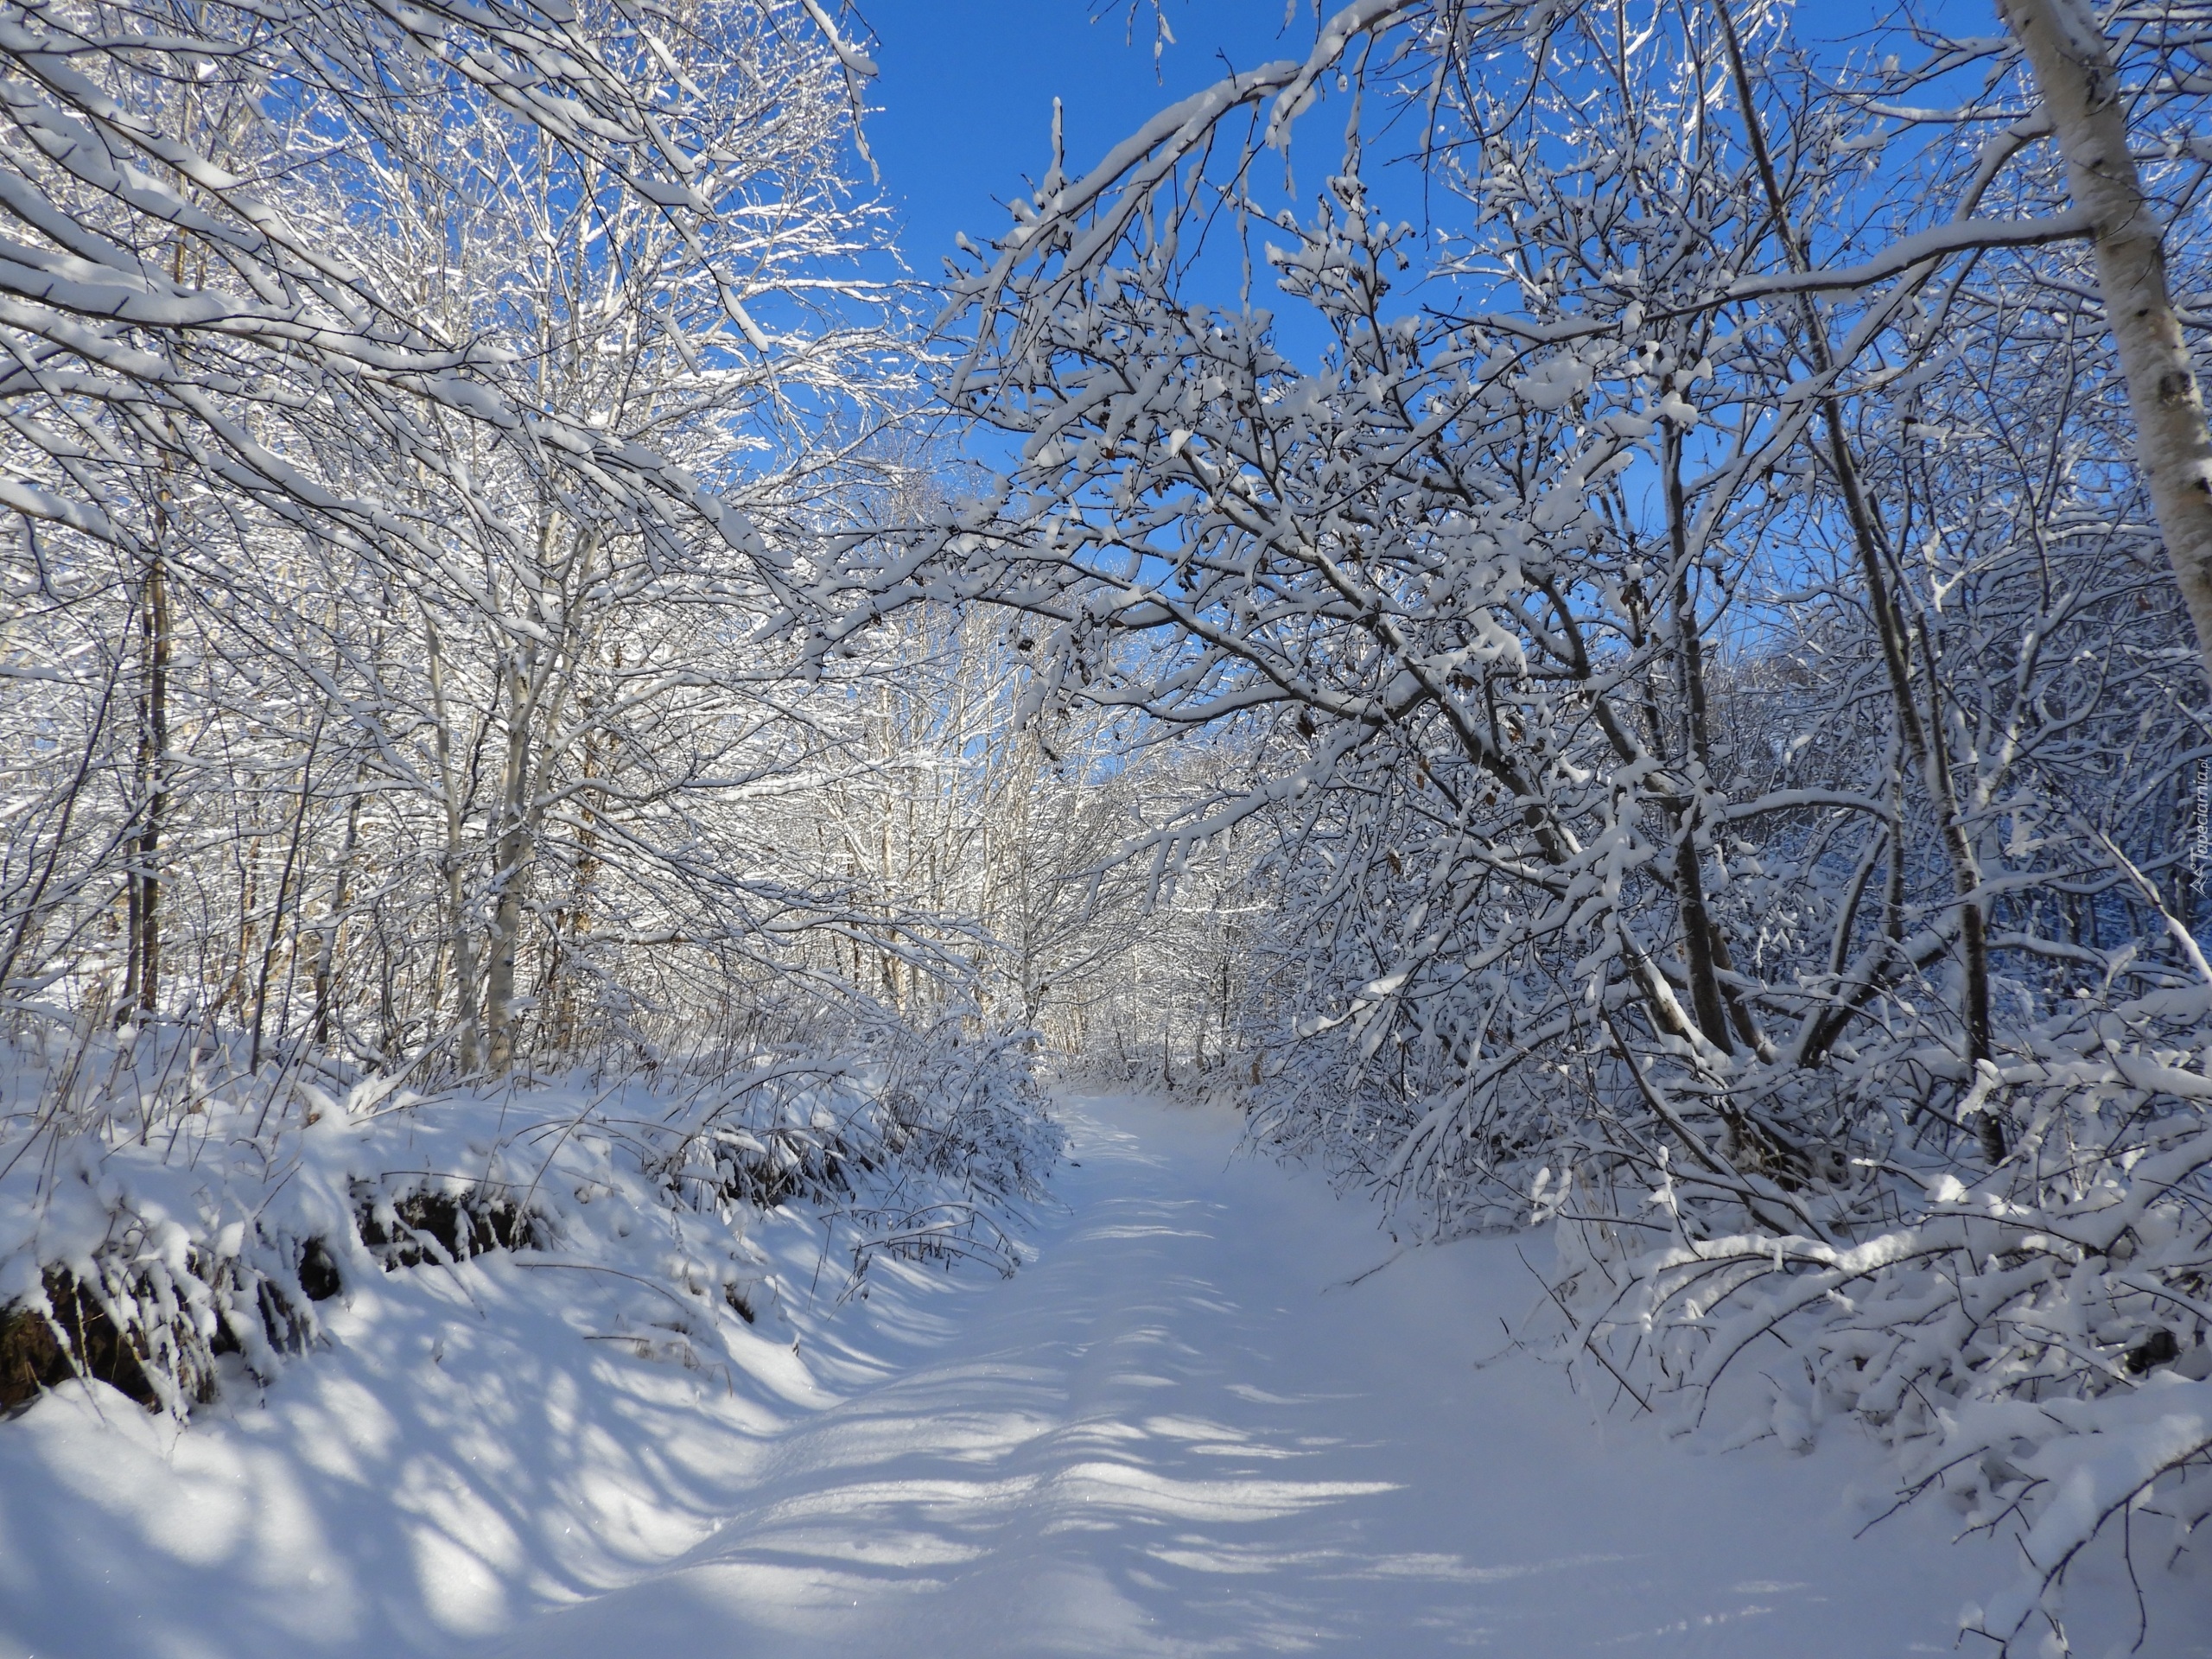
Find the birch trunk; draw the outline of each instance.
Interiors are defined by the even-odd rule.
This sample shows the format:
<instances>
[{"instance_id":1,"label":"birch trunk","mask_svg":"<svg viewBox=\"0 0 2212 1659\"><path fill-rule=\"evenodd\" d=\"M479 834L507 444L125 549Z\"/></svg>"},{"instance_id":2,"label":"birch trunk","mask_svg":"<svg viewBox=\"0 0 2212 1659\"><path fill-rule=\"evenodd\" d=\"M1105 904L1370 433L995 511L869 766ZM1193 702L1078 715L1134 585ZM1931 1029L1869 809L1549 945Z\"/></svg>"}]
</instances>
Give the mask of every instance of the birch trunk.
<instances>
[{"instance_id":1,"label":"birch trunk","mask_svg":"<svg viewBox=\"0 0 2212 1659\"><path fill-rule=\"evenodd\" d=\"M2128 149L2126 113L2113 56L2088 0L1999 0L1999 10L2026 54L2064 159L2075 203L2090 219L2101 293L2124 372L2138 432L2137 459L2150 489L2166 553L2190 613L2208 679L2212 679L2212 442L2191 359L2168 291L2160 223Z\"/></svg>"},{"instance_id":2,"label":"birch trunk","mask_svg":"<svg viewBox=\"0 0 2212 1659\"><path fill-rule=\"evenodd\" d=\"M451 961L454 980L454 1014L458 1065L463 1075L474 1075L481 1066L481 1028L479 1022L477 976L471 925L466 901L462 805L454 765L441 635L426 612L424 630L429 678L432 696L445 841L442 862L445 892L447 948L440 961ZM442 1002L443 968L434 976L433 1007Z\"/></svg>"},{"instance_id":3,"label":"birch trunk","mask_svg":"<svg viewBox=\"0 0 2212 1659\"><path fill-rule=\"evenodd\" d=\"M503 770L500 828L495 842L495 902L486 963L485 1016L487 1069L494 1075L505 1074L515 1059L517 1046L513 1022L517 963L530 866L535 849L531 794L531 738L537 680L535 654L524 645L518 660L511 659L505 669L508 693L506 754Z\"/></svg>"}]
</instances>

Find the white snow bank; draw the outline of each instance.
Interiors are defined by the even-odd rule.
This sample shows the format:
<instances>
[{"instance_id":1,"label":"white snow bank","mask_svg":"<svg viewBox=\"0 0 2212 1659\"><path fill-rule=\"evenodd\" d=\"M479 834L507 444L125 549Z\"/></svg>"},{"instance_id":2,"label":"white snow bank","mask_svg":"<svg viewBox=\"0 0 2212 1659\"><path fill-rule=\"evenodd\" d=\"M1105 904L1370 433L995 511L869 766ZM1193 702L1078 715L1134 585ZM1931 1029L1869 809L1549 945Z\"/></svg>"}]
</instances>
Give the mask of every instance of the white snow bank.
<instances>
[{"instance_id":1,"label":"white snow bank","mask_svg":"<svg viewBox=\"0 0 2212 1659\"><path fill-rule=\"evenodd\" d=\"M26 1334L95 1361L0 1427L0 1628L29 1651L99 1654L415 1649L499 1627L519 1609L585 1594L700 1537L747 1477L746 1447L825 1396L821 1370L799 1357L808 1320L859 1286L976 1256L1010 1269L1016 1228L1058 1144L1014 1044L962 1039L954 1028L896 1035L856 1059L769 1053L709 1075L415 1093L387 1080L238 1074L214 1048L77 1033L0 1071L0 1338L20 1396ZM97 1339L121 1332L124 1358L99 1362Z\"/></svg>"},{"instance_id":2,"label":"white snow bank","mask_svg":"<svg viewBox=\"0 0 2212 1659\"><path fill-rule=\"evenodd\" d=\"M1951 1516L1918 1505L1862 1532L1895 1490L1879 1448L1844 1435L1801 1457L1772 1443L1703 1456L1611 1395L1579 1396L1505 1335L1544 1294L1518 1253L1547 1269L1541 1241L1483 1238L1399 1251L1367 1206L1338 1202L1319 1177L1231 1155L1240 1122L1230 1111L1101 1099L1067 1105L1071 1163L1053 1178L1069 1213L1046 1228L1035 1264L965 1302L957 1332L910 1369L792 1425L725 1524L676 1564L489 1644L507 1659L598 1659L636 1654L823 1659L1301 1653L1356 1656L1700 1656L1701 1659L1881 1659L1954 1652L1962 1605L2012 1571L2009 1541L1952 1538ZM2098 1654L2133 1637L2127 1582L2108 1552L2084 1563L2074 1589L2076 1628ZM2212 1651L2204 1580L2147 1575L2164 1659Z\"/></svg>"},{"instance_id":3,"label":"white snow bank","mask_svg":"<svg viewBox=\"0 0 2212 1659\"><path fill-rule=\"evenodd\" d=\"M181 1427L96 1390L64 1391L0 1430L0 1653L160 1659L419 1654L567 1659L1300 1653L1863 1659L1952 1652L1961 1605L2012 1571L2009 1541L1951 1541L1951 1517L1918 1504L1857 1535L1894 1492L1880 1450L1852 1435L1794 1456L1771 1440L1726 1455L1698 1455L1611 1397L1579 1397L1506 1336L1542 1293L1511 1239L1401 1250L1317 1176L1231 1155L1240 1123L1229 1111L1104 1100L1067 1103L1068 1154L1039 1214L1035 1261L1011 1279L879 1259L858 1294L839 1300L822 1226L796 1208L753 1233L778 1305L694 1369L635 1351L653 1296L607 1275L525 1269L522 1255L378 1276L323 1310L331 1344L254 1400L231 1395ZM2107 1552L2085 1561L2072 1590L2076 1633L2124 1649L2134 1626L2126 1578ZM2146 1573L2164 1659L2212 1653L2203 1579Z\"/></svg>"},{"instance_id":4,"label":"white snow bank","mask_svg":"<svg viewBox=\"0 0 2212 1659\"><path fill-rule=\"evenodd\" d=\"M529 1251L366 1276L321 1309L322 1344L261 1392L236 1378L187 1423L146 1412L103 1384L66 1383L0 1429L0 1653L99 1656L260 1656L445 1651L460 1638L501 1630L526 1612L595 1593L702 1541L756 1479L764 1451L792 1419L824 1406L870 1367L855 1364L834 1332L861 1304L836 1300L847 1281L815 1211L798 1207L756 1224L745 1255L761 1306L752 1326L729 1311L709 1322L695 1300L677 1304L664 1279ZM877 1261L870 1285L943 1276L903 1261Z\"/></svg>"}]
</instances>

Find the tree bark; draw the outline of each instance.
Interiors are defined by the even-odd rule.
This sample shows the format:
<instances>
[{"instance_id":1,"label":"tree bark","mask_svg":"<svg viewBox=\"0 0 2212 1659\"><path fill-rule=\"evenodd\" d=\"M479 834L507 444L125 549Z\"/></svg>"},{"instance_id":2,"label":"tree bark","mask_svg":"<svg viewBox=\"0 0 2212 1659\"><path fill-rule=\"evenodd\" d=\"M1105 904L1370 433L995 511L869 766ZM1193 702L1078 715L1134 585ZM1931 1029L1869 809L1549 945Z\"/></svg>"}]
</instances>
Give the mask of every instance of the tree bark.
<instances>
[{"instance_id":1,"label":"tree bark","mask_svg":"<svg viewBox=\"0 0 2212 1659\"><path fill-rule=\"evenodd\" d=\"M336 959L351 899L351 880L354 860L359 846L359 827L366 771L357 771L354 787L348 802L346 832L338 857L325 925L320 935L313 982L314 1009L311 1040L319 1048L326 1048L330 1041Z\"/></svg>"},{"instance_id":2,"label":"tree bark","mask_svg":"<svg viewBox=\"0 0 2212 1659\"><path fill-rule=\"evenodd\" d=\"M506 753L503 770L500 823L495 845L495 902L487 955L485 1001L486 1065L493 1076L505 1073L516 1056L513 1010L518 957L530 868L535 849L530 739L534 702L535 659L526 645L519 661L512 657L505 669L508 696Z\"/></svg>"},{"instance_id":3,"label":"tree bark","mask_svg":"<svg viewBox=\"0 0 2212 1659\"><path fill-rule=\"evenodd\" d=\"M1709 742L1701 634L1689 586L1687 511L1681 475L1681 442L1679 432L1670 423L1662 436L1662 472L1673 577L1673 649L1683 709L1683 756L1699 789L1709 776ZM1694 794L1687 804L1672 814L1676 887L1682 933L1683 954L1698 1024L1707 1039L1723 1054L1733 1052L1728 1021L1724 1012L1713 946L1719 930L1706 901L1696 836L1700 799Z\"/></svg>"},{"instance_id":4,"label":"tree bark","mask_svg":"<svg viewBox=\"0 0 2212 1659\"><path fill-rule=\"evenodd\" d=\"M157 542L144 578L143 598L143 671L139 705L139 740L135 772L144 817L131 848L132 867L128 880L129 939L125 989L117 1023L155 1017L158 1008L161 970L161 881L157 868L168 809L168 700L171 647L171 615L163 559Z\"/></svg>"},{"instance_id":5,"label":"tree bark","mask_svg":"<svg viewBox=\"0 0 2212 1659\"><path fill-rule=\"evenodd\" d=\"M439 768L445 833L442 869L445 889L447 947L454 977L454 1013L458 1067L464 1075L474 1075L481 1065L481 1028L479 1020L477 978L471 921L467 912L462 837L463 816L453 753L441 635L425 613L424 629L429 679L433 700L435 747ZM442 999L442 983L434 983L432 1002L435 1007ZM442 982L442 967L434 979Z\"/></svg>"},{"instance_id":6,"label":"tree bark","mask_svg":"<svg viewBox=\"0 0 2212 1659\"><path fill-rule=\"evenodd\" d=\"M2163 228L2128 149L2126 111L2113 55L2088 0L1999 0L1999 11L2026 54L2064 159L2075 205L2090 219L2101 289L2137 427L2137 461L2148 486L2167 556L2192 620L2208 680L2212 680L2212 440L2191 359L2169 293L2162 243Z\"/></svg>"}]
</instances>

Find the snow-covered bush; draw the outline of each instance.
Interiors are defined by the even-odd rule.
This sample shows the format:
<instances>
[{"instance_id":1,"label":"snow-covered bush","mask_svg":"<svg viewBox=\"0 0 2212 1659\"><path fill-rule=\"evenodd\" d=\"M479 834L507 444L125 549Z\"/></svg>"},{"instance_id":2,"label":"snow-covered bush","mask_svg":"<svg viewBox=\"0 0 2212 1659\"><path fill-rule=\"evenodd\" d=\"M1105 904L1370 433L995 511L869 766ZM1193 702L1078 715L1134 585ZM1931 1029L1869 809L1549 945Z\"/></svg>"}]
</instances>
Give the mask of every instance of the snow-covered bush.
<instances>
[{"instance_id":1,"label":"snow-covered bush","mask_svg":"<svg viewBox=\"0 0 2212 1659\"><path fill-rule=\"evenodd\" d=\"M1660 1155L1649 1191L1567 1165L1539 1177L1538 1212L1558 1217L1562 1351L1605 1389L1618 1387L1688 1427L1710 1418L1736 1443L1771 1435L1802 1448L1827 1419L1851 1416L1897 1450L1901 1502L1940 1491L1972 1529L2018 1523L2024 1578L1967 1620L2003 1643L2044 1627L2063 1644L2063 1578L2079 1552L2108 1526L2133 1560L2163 1567L2201 1544L2193 1533L2212 1512L2212 1121L2202 1039L2212 995L2202 989L2080 1014L2028 1032L1975 1087L2009 1096L2020 1136L1995 1169L1967 1169L1898 1112L1893 1135L1825 1180L1770 1195L1768 1227L1746 1230L1741 1198L1715 1188L1712 1173Z\"/></svg>"},{"instance_id":2,"label":"snow-covered bush","mask_svg":"<svg viewBox=\"0 0 2212 1659\"><path fill-rule=\"evenodd\" d=\"M524 1265L625 1277L655 1291L673 1320L652 1342L755 1317L771 1287L747 1232L764 1209L799 1201L823 1217L855 1277L878 1251L939 1259L980 1256L1011 1271L1025 1204L1038 1196L1059 1144L1017 1039L963 1037L951 1026L918 1035L881 1025L868 1051L845 1058L777 1052L690 1073L673 1064L610 1080L584 1073L539 1082L415 1090L398 1079L359 1077L327 1062L255 1073L235 1049L160 1027L67 1032L9 1049L0 1121L0 1387L10 1406L70 1374L92 1375L180 1417L226 1382L272 1378L284 1358L323 1339L316 1307L365 1274L434 1268L493 1249L521 1251Z\"/></svg>"},{"instance_id":3,"label":"snow-covered bush","mask_svg":"<svg viewBox=\"0 0 2212 1659\"><path fill-rule=\"evenodd\" d=\"M1027 1057L1027 1033L973 1033L957 1014L919 1033L878 1023L852 1056L830 1062L792 1052L771 1052L687 1090L654 1130L647 1168L679 1202L696 1209L773 1205L796 1196L852 1226L856 1274L880 1250L917 1258L978 1257L1009 1272L1020 1258L1011 1228L1058 1155L1059 1138Z\"/></svg>"}]
</instances>

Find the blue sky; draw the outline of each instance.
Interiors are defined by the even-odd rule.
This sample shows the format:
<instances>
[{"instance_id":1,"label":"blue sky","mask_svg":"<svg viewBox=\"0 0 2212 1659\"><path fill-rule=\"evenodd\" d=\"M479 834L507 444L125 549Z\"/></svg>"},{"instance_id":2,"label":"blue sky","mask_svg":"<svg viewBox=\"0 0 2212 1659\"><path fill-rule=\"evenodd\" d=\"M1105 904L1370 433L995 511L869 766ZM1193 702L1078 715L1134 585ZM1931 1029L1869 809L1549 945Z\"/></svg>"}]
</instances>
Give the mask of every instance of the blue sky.
<instances>
[{"instance_id":1,"label":"blue sky","mask_svg":"<svg viewBox=\"0 0 2212 1659\"><path fill-rule=\"evenodd\" d=\"M1002 203L1048 163L1052 99L1063 99L1070 170L1087 165L1167 102L1219 78L1225 57L1235 68L1302 53L1313 29L1310 0L1295 0L1300 16L1284 33L1285 0L1165 0L1164 10L1178 43L1165 49L1155 79L1150 3L1143 0L1132 31L1127 0L861 0L860 10L876 35L880 76L870 94L879 109L867 128L887 188L908 217L902 245L918 274L934 278L958 231L981 241L1004 224Z\"/></svg>"},{"instance_id":2,"label":"blue sky","mask_svg":"<svg viewBox=\"0 0 2212 1659\"><path fill-rule=\"evenodd\" d=\"M918 275L935 277L957 231L981 240L1004 225L1003 202L1047 164L1052 97L1063 99L1071 170L1089 164L1166 103L1217 79L1224 70L1302 54L1314 30L1313 0L1159 0L1176 41L1154 65L1152 0L858 0L859 10L875 35L880 76L871 89L868 132L888 189L907 215L902 245ZM1855 33L1891 10L1882 0L1801 4L1795 22L1800 36ZM1996 27L1989 0L1919 0L1916 11L1961 34L1992 33ZM1343 0L1323 0L1331 13ZM1286 29L1286 5L1296 13Z\"/></svg>"}]
</instances>

